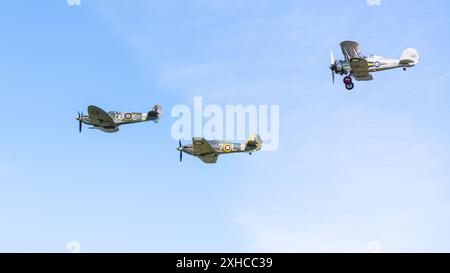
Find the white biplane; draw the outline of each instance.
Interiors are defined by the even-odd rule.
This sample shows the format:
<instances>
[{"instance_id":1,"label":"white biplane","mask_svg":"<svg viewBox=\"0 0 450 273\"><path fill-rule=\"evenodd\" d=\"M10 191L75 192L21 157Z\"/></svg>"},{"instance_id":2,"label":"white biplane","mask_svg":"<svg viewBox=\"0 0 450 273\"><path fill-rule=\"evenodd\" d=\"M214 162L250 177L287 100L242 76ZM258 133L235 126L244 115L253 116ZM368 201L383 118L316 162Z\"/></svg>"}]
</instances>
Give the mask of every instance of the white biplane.
<instances>
[{"instance_id":1,"label":"white biplane","mask_svg":"<svg viewBox=\"0 0 450 273\"><path fill-rule=\"evenodd\" d=\"M331 51L330 67L332 74L332 79L334 84L335 74L345 75L343 81L347 90L352 90L354 87L353 78L358 81L369 81L374 79L371 73L381 71L398 68L402 68L405 70L418 64L419 60L419 55L416 49L412 48L405 49L400 59L392 59L374 55L366 56L362 55L359 44L353 41L345 41L340 44L345 60L335 60L334 57L333 51Z\"/></svg>"}]
</instances>

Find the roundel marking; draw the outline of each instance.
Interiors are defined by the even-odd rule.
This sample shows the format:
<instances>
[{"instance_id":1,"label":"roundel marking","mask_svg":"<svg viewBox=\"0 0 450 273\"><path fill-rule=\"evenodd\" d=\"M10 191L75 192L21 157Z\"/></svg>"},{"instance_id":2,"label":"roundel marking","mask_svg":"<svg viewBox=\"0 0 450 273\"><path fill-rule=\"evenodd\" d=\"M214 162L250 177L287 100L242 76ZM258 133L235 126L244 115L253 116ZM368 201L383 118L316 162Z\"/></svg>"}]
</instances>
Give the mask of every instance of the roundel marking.
<instances>
[{"instance_id":1,"label":"roundel marking","mask_svg":"<svg viewBox=\"0 0 450 273\"><path fill-rule=\"evenodd\" d=\"M377 60L374 64L375 67L380 67L380 62L378 61Z\"/></svg>"},{"instance_id":2,"label":"roundel marking","mask_svg":"<svg viewBox=\"0 0 450 273\"><path fill-rule=\"evenodd\" d=\"M223 150L226 152L230 152L232 149L232 145L228 144L226 144L223 146Z\"/></svg>"},{"instance_id":3,"label":"roundel marking","mask_svg":"<svg viewBox=\"0 0 450 273\"><path fill-rule=\"evenodd\" d=\"M91 114L96 115L100 114L99 113L97 110L93 110L92 109Z\"/></svg>"},{"instance_id":4,"label":"roundel marking","mask_svg":"<svg viewBox=\"0 0 450 273\"><path fill-rule=\"evenodd\" d=\"M124 116L124 118L129 120L130 118L131 120L132 116L130 113L126 113Z\"/></svg>"}]
</instances>

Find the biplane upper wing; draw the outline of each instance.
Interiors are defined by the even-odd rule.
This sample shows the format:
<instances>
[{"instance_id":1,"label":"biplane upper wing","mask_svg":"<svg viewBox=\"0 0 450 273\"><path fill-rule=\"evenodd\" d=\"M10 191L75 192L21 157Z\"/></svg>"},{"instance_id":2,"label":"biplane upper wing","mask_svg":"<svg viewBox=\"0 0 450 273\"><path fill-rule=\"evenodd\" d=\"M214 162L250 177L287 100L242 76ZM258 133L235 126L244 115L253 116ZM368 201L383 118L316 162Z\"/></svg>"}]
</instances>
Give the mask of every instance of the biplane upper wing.
<instances>
[{"instance_id":1,"label":"biplane upper wing","mask_svg":"<svg viewBox=\"0 0 450 273\"><path fill-rule=\"evenodd\" d=\"M116 126L116 125L111 116L99 107L92 105L88 107L89 118L91 122L95 125L106 127L111 126L111 127Z\"/></svg>"},{"instance_id":2,"label":"biplane upper wing","mask_svg":"<svg viewBox=\"0 0 450 273\"><path fill-rule=\"evenodd\" d=\"M211 164L216 163L218 158L218 154L207 154L198 156L204 163L208 163Z\"/></svg>"},{"instance_id":3,"label":"biplane upper wing","mask_svg":"<svg viewBox=\"0 0 450 273\"><path fill-rule=\"evenodd\" d=\"M369 72L369 66L367 60L362 56L360 47L357 42L349 41L343 41L341 45L342 52L347 62L351 68L351 72L355 79L359 81L366 81L373 80L372 76Z\"/></svg>"},{"instance_id":4,"label":"biplane upper wing","mask_svg":"<svg viewBox=\"0 0 450 273\"><path fill-rule=\"evenodd\" d=\"M342 52L347 62L350 63L352 59L357 58L357 59L362 58L363 58L360 47L358 43L353 41L345 41L340 44Z\"/></svg>"},{"instance_id":5,"label":"biplane upper wing","mask_svg":"<svg viewBox=\"0 0 450 273\"><path fill-rule=\"evenodd\" d=\"M203 138L193 138L193 149L195 154L202 155L213 154L217 154L217 153L208 142L208 141Z\"/></svg>"}]
</instances>

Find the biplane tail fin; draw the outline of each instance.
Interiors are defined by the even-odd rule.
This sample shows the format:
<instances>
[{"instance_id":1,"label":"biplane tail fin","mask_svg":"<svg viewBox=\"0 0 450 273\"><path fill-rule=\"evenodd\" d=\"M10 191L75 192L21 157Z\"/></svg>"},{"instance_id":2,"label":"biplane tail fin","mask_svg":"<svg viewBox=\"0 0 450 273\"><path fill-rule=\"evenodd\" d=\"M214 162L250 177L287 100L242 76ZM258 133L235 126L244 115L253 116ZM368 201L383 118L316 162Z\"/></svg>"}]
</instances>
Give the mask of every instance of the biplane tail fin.
<instances>
[{"instance_id":1,"label":"biplane tail fin","mask_svg":"<svg viewBox=\"0 0 450 273\"><path fill-rule=\"evenodd\" d=\"M162 114L162 107L158 104L154 106L151 111L148 112L147 119L152 120L155 122L158 122Z\"/></svg>"},{"instance_id":2,"label":"biplane tail fin","mask_svg":"<svg viewBox=\"0 0 450 273\"><path fill-rule=\"evenodd\" d=\"M400 64L406 67L410 67L415 65L419 63L419 54L416 49L412 48L405 49L401 56L400 60Z\"/></svg>"},{"instance_id":3,"label":"biplane tail fin","mask_svg":"<svg viewBox=\"0 0 450 273\"><path fill-rule=\"evenodd\" d=\"M246 145L246 150L253 150L258 151L260 150L262 146L262 142L263 142L260 136L254 134L247 140Z\"/></svg>"}]
</instances>

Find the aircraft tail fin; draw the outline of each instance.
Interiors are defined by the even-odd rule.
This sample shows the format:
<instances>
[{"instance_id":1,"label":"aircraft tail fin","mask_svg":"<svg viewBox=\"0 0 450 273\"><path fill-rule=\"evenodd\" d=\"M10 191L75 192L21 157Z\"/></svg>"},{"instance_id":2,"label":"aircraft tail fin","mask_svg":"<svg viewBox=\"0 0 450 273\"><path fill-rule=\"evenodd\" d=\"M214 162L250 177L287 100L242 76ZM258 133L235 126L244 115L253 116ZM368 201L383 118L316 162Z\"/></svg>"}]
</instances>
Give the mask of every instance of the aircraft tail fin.
<instances>
[{"instance_id":1,"label":"aircraft tail fin","mask_svg":"<svg viewBox=\"0 0 450 273\"><path fill-rule=\"evenodd\" d=\"M412 48L405 49L401 56L400 60L400 64L404 66L405 67L410 67L415 65L419 63L419 54L416 49Z\"/></svg>"},{"instance_id":2,"label":"aircraft tail fin","mask_svg":"<svg viewBox=\"0 0 450 273\"><path fill-rule=\"evenodd\" d=\"M254 134L247 140L246 145L246 149L249 150L253 150L258 151L261 149L263 141L259 135Z\"/></svg>"},{"instance_id":3,"label":"aircraft tail fin","mask_svg":"<svg viewBox=\"0 0 450 273\"><path fill-rule=\"evenodd\" d=\"M154 106L151 111L148 112L147 119L149 120L153 120L154 122L158 122L162 114L162 107L158 104Z\"/></svg>"}]
</instances>

